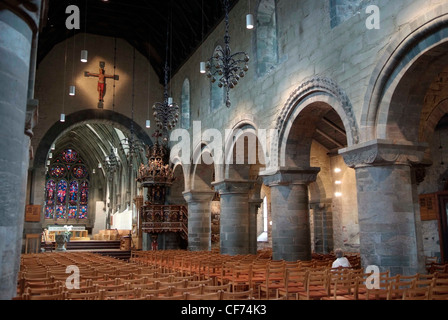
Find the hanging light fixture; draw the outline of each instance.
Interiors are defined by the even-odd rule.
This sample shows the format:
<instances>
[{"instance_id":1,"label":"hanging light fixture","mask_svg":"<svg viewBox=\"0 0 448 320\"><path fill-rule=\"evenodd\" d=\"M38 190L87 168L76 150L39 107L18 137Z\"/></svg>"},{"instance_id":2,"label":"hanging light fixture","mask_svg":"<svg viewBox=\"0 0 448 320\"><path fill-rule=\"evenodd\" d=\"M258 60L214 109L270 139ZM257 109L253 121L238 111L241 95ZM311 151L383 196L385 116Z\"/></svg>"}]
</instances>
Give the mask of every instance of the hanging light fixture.
<instances>
[{"instance_id":1,"label":"hanging light fixture","mask_svg":"<svg viewBox=\"0 0 448 320\"><path fill-rule=\"evenodd\" d=\"M86 50L82 50L81 53L81 62L86 63L88 62L88 51Z\"/></svg>"},{"instance_id":2,"label":"hanging light fixture","mask_svg":"<svg viewBox=\"0 0 448 320\"><path fill-rule=\"evenodd\" d=\"M248 0L249 14L246 15L246 28L250 30L252 30L254 27L254 18L252 14L250 13L251 9L251 8L250 4L251 0Z\"/></svg>"},{"instance_id":3,"label":"hanging light fixture","mask_svg":"<svg viewBox=\"0 0 448 320\"><path fill-rule=\"evenodd\" d=\"M110 155L105 158L106 168L107 173L111 176L115 173L119 165L118 159L116 156L114 148L112 146Z\"/></svg>"},{"instance_id":4,"label":"hanging light fixture","mask_svg":"<svg viewBox=\"0 0 448 320\"><path fill-rule=\"evenodd\" d=\"M127 154L126 154L129 164L132 168L133 163L133 159L139 154L144 153L145 149L141 141L135 137L134 126L134 112L135 90L135 47L133 50L133 72L132 91L131 114L130 138L126 138L121 141L124 149Z\"/></svg>"},{"instance_id":5,"label":"hanging light fixture","mask_svg":"<svg viewBox=\"0 0 448 320\"><path fill-rule=\"evenodd\" d=\"M224 87L226 91L226 106L231 107L230 96L230 89L236 88L234 87L238 85L240 79L244 77L246 73L249 69L248 65L249 57L245 52L238 52L231 54L229 28L229 20L230 0L222 0L225 13L225 32L224 41L225 45L224 48L219 48L206 64L207 76L213 84L217 81L220 88ZM219 79L215 78L219 76Z\"/></svg>"},{"instance_id":6,"label":"hanging light fixture","mask_svg":"<svg viewBox=\"0 0 448 320\"><path fill-rule=\"evenodd\" d=\"M76 87L73 85L72 84L69 88L69 95L71 96L75 96L76 92Z\"/></svg>"},{"instance_id":7,"label":"hanging light fixture","mask_svg":"<svg viewBox=\"0 0 448 320\"><path fill-rule=\"evenodd\" d=\"M203 0L201 2L201 58L202 56L203 52L203 48L204 30L203 32L204 26L203 28L204 23L204 19L203 4ZM202 61L200 63L200 72L201 74L205 74L207 72L206 67L206 62Z\"/></svg>"},{"instance_id":8,"label":"hanging light fixture","mask_svg":"<svg viewBox=\"0 0 448 320\"><path fill-rule=\"evenodd\" d=\"M63 87L62 106L62 111L60 115L60 122L63 123L65 122L65 118L66 118L64 110L65 106L65 97L66 93L65 91L66 81L66 77L67 69L66 71L67 63L67 41L65 41L65 47L64 66L64 78Z\"/></svg>"},{"instance_id":9,"label":"hanging light fixture","mask_svg":"<svg viewBox=\"0 0 448 320\"><path fill-rule=\"evenodd\" d=\"M85 48L86 48L86 42L87 24L87 0L86 0L85 7L85 23L84 40L84 49L81 52L81 62L86 63L88 62L88 52Z\"/></svg>"},{"instance_id":10,"label":"hanging light fixture","mask_svg":"<svg viewBox=\"0 0 448 320\"><path fill-rule=\"evenodd\" d=\"M72 71L72 85L70 85L69 90L69 95L71 96L75 96L76 92L76 88L74 84L75 82L74 76L75 62L75 32L73 35L73 54Z\"/></svg>"},{"instance_id":11,"label":"hanging light fixture","mask_svg":"<svg viewBox=\"0 0 448 320\"><path fill-rule=\"evenodd\" d=\"M254 28L254 18L252 14L247 14L246 17L246 28L250 30Z\"/></svg>"},{"instance_id":12,"label":"hanging light fixture","mask_svg":"<svg viewBox=\"0 0 448 320\"><path fill-rule=\"evenodd\" d=\"M172 97L169 97L168 90L168 78L170 69L168 65L169 41L169 26L168 29L167 34L166 57L166 61L164 71L165 71L164 102L157 102L153 105L154 115L156 122L157 127L162 130L163 140L166 141L168 140L168 131L172 130L177 124L179 119L179 106L174 102Z\"/></svg>"},{"instance_id":13,"label":"hanging light fixture","mask_svg":"<svg viewBox=\"0 0 448 320\"><path fill-rule=\"evenodd\" d=\"M149 129L151 128L150 113L150 98L151 80L151 56L149 53L148 57L149 61L148 66L148 89L147 102L148 100L147 113L146 128ZM151 43L151 39L149 37L148 42L149 43ZM151 33L149 32L148 34L150 35Z\"/></svg>"}]
</instances>

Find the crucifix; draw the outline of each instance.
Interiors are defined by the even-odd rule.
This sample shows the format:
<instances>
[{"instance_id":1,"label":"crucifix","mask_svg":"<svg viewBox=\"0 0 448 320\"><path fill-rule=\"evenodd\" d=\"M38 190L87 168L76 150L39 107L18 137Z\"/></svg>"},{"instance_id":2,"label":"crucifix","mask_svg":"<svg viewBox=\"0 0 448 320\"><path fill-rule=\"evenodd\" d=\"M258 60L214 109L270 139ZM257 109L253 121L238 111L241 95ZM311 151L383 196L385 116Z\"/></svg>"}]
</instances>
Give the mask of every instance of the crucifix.
<instances>
[{"instance_id":1,"label":"crucifix","mask_svg":"<svg viewBox=\"0 0 448 320\"><path fill-rule=\"evenodd\" d=\"M98 84L97 89L99 93L99 101L98 108L103 108L104 96L106 89L106 79L109 78L116 80L120 80L118 75L109 75L105 74L105 69L104 71L105 66L105 62L101 61L100 64L99 72L98 74L87 72L87 71L84 73L85 77L98 77Z\"/></svg>"}]
</instances>

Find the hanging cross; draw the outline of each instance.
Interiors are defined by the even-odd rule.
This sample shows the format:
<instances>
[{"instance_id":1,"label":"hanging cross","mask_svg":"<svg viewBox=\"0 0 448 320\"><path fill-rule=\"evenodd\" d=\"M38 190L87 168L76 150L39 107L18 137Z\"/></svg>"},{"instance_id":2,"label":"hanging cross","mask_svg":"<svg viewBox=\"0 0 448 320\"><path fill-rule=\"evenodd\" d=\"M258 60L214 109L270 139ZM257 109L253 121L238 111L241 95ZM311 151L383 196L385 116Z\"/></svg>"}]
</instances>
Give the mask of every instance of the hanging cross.
<instances>
[{"instance_id":1,"label":"hanging cross","mask_svg":"<svg viewBox=\"0 0 448 320\"><path fill-rule=\"evenodd\" d=\"M118 75L109 75L105 74L105 69L104 71L105 66L105 62L101 61L99 65L100 65L99 73L98 74L87 72L87 71L84 73L85 77L98 77L98 84L97 89L99 93L99 101L98 108L103 108L104 96L106 89L106 79L109 78L116 80L120 80Z\"/></svg>"}]
</instances>

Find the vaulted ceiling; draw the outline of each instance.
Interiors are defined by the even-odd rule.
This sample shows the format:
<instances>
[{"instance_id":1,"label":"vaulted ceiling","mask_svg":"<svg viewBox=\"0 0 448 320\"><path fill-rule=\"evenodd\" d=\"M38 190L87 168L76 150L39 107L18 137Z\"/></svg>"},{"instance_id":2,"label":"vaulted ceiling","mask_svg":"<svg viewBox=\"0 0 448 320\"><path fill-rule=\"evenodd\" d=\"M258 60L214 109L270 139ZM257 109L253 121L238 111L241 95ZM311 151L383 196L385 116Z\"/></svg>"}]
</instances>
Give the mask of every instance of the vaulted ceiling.
<instances>
[{"instance_id":1,"label":"vaulted ceiling","mask_svg":"<svg viewBox=\"0 0 448 320\"><path fill-rule=\"evenodd\" d=\"M38 63L47 55L55 45L77 33L85 33L120 38L127 41L149 60L162 83L164 79L164 69L166 57L167 35L168 28L172 29L168 43L172 44L172 51L170 48L171 76L175 73L195 51L210 32L217 26L224 16L224 10L221 0L49 0L39 38L38 55ZM66 8L70 5L76 5L80 10L80 30L67 30L66 21L69 16L66 12ZM230 0L231 9L239 0Z\"/></svg>"}]
</instances>

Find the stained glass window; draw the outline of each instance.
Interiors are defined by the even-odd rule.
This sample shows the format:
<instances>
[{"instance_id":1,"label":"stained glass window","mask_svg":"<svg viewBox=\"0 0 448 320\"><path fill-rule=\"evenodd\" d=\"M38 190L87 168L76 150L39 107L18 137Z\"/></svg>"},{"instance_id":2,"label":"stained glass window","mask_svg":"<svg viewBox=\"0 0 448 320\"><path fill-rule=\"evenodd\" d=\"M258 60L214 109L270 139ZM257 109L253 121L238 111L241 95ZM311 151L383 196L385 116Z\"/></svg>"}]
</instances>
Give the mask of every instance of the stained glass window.
<instances>
[{"instance_id":1,"label":"stained glass window","mask_svg":"<svg viewBox=\"0 0 448 320\"><path fill-rule=\"evenodd\" d=\"M89 181L89 175L88 170L81 157L77 151L72 149L66 149L57 156L50 165L46 180L45 197L45 219L87 219L88 213Z\"/></svg>"}]
</instances>

